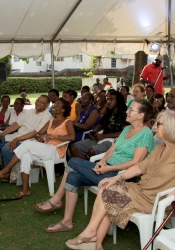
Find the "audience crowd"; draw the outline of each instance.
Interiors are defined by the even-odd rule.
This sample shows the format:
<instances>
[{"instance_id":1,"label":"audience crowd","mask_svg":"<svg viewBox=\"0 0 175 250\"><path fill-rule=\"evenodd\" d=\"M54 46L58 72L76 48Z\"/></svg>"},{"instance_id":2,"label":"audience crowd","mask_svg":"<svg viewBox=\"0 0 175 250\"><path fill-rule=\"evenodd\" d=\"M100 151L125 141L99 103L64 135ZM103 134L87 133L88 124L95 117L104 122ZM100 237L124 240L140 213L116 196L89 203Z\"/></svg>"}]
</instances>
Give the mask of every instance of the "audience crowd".
<instances>
[{"instance_id":1,"label":"audience crowd","mask_svg":"<svg viewBox=\"0 0 175 250\"><path fill-rule=\"evenodd\" d=\"M165 101L164 94L155 92L153 84L145 86L140 83L135 84L132 89L132 95L122 76L115 89L106 77L101 84L98 77L91 90L90 86L82 86L80 98L76 91L71 89L65 90L62 95L55 89L51 89L48 94L39 96L35 103L35 108L25 110L25 105L31 104L25 92L21 92L21 97L15 99L13 107L10 107L10 97L5 95L1 98L0 121L0 152L2 160L0 175L1 182L9 182L12 171L17 166L21 174L23 186L20 192L11 199L19 199L32 193L29 187L29 178L32 165L37 159L42 160L54 159L55 163L67 154L67 164L59 188L53 197L47 201L36 204L36 209L41 212L47 212L59 209L63 206L62 197L66 196L65 209L63 219L55 224L51 225L45 231L49 233L56 232L67 232L74 229L73 217L78 198L78 187L83 186L99 186L99 191L94 206L91 219L87 227L79 236L72 240L67 240L66 245L71 249L86 249L103 250L102 244L109 227L113 222L124 230L132 213L150 213L157 193L168 188L175 186L174 152L175 148L175 88L171 89ZM90 161L91 156L102 154L100 161L95 163ZM66 141L70 142L67 151L65 146L56 149L55 146ZM142 176L138 183L137 176Z\"/></svg>"}]
</instances>

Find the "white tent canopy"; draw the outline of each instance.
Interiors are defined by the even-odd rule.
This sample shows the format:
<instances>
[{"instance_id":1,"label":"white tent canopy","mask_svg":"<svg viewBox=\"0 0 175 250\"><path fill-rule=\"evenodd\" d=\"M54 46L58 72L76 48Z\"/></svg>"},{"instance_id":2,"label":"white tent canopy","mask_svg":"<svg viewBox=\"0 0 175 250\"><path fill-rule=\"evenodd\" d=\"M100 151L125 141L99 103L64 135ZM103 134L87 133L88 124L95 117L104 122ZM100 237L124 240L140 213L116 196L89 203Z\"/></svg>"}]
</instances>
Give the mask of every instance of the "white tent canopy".
<instances>
[{"instance_id":1,"label":"white tent canopy","mask_svg":"<svg viewBox=\"0 0 175 250\"><path fill-rule=\"evenodd\" d=\"M161 45L161 54L167 53L167 42L174 44L175 32L175 1L167 0L96 0L4 0L0 0L1 5L0 12L0 58L13 53L19 57L38 57L46 53L50 53L50 44L53 45L53 52L55 56L65 57L74 55L80 52L93 56L102 55L109 51L113 51L117 54L133 54L140 50L144 50L146 53L150 53L148 42L158 41Z\"/></svg>"}]
</instances>

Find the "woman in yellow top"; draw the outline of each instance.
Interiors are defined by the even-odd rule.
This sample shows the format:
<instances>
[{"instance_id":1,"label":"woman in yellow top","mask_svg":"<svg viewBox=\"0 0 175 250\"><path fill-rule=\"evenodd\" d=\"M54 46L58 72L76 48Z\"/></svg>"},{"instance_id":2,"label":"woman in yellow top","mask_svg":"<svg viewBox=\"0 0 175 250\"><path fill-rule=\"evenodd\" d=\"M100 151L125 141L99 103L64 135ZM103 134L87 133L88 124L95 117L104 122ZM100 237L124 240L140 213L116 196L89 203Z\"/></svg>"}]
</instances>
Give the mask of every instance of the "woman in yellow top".
<instances>
[{"instance_id":1,"label":"woman in yellow top","mask_svg":"<svg viewBox=\"0 0 175 250\"><path fill-rule=\"evenodd\" d=\"M75 134L72 122L65 117L69 116L71 108L69 103L62 98L60 98L53 104L52 112L56 117L47 122L43 128L39 132L36 136L37 141L32 141L28 140L24 141L21 145L14 150L15 155L10 162L0 173L0 178L6 178L9 176L10 172L13 167L17 162L21 161L20 167L21 177L22 175L23 186L22 191L17 194L17 195L13 197L14 199L24 197L22 196L30 195L29 182L29 176L32 163L36 160L40 159L45 160L49 160L54 158L55 162L59 159L64 157L66 153L66 146L59 147L56 152L56 145L61 143L65 141L75 141Z\"/></svg>"},{"instance_id":2,"label":"woman in yellow top","mask_svg":"<svg viewBox=\"0 0 175 250\"><path fill-rule=\"evenodd\" d=\"M70 116L66 117L69 119L74 123L72 124L76 124L77 122L80 118L80 113L82 109L81 105L75 100L77 96L77 92L73 90L69 90L71 89L68 90L64 92L63 93L63 97L62 95L63 99L64 99L70 103L71 107L71 111Z\"/></svg>"}]
</instances>

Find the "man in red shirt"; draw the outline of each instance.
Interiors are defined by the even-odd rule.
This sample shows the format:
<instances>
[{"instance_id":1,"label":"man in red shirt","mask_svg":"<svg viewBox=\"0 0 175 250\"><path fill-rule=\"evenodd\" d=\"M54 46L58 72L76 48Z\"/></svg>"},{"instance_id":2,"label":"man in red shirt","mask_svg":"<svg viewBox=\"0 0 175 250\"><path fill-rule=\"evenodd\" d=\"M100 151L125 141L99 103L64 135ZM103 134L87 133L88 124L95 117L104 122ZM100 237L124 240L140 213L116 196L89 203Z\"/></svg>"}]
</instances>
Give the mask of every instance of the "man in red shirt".
<instances>
[{"instance_id":1,"label":"man in red shirt","mask_svg":"<svg viewBox=\"0 0 175 250\"><path fill-rule=\"evenodd\" d=\"M155 93L159 93L164 95L163 82L163 80L167 79L167 77L164 77L163 74L163 69L164 69L161 65L162 62L164 62L163 56L158 54L154 62L145 66L140 76L141 78L141 82L148 85L150 84L151 85L155 88Z\"/></svg>"}]
</instances>

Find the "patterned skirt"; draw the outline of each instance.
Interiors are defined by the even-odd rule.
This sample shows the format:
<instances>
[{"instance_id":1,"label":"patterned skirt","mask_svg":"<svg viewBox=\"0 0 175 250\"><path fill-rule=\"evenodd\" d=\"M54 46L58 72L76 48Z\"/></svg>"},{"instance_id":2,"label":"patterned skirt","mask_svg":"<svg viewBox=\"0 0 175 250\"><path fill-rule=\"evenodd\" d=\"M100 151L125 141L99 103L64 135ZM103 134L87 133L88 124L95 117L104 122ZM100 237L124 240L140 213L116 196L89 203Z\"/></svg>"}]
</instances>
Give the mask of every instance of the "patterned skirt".
<instances>
[{"instance_id":1,"label":"patterned skirt","mask_svg":"<svg viewBox=\"0 0 175 250\"><path fill-rule=\"evenodd\" d=\"M106 214L110 220L112 222L122 229L124 229L126 226L130 218L133 213L146 213L143 211L141 211L136 208L129 195L128 190L128 189L131 184L131 183L120 180L114 185L113 185L107 189L105 187L102 193L102 198L104 206L106 210Z\"/></svg>"}]
</instances>

